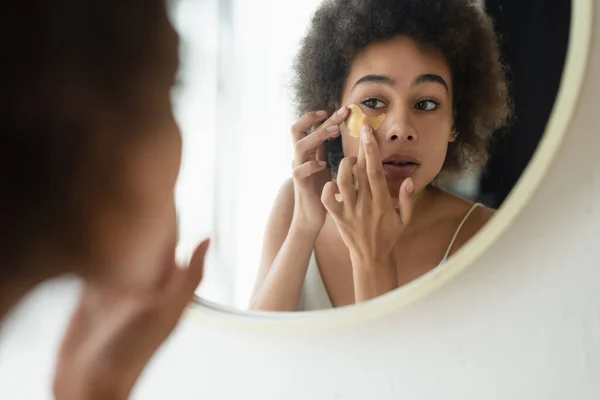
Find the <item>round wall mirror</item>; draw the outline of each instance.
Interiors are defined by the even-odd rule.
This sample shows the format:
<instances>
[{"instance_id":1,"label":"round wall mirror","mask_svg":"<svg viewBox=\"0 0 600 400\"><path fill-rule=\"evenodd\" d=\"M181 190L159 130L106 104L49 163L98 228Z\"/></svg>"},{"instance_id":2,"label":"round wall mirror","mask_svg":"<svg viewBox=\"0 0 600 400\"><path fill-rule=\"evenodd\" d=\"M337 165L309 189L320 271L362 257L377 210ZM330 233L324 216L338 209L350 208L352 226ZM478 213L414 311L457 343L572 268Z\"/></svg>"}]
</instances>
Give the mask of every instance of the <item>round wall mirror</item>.
<instances>
[{"instance_id":1,"label":"round wall mirror","mask_svg":"<svg viewBox=\"0 0 600 400\"><path fill-rule=\"evenodd\" d=\"M238 314L261 315L265 312L301 312L351 308L376 302L378 298L424 291L426 281L455 273L489 245L525 202L528 192L540 179L548 159L535 154L546 145L546 154L553 154L562 132L549 139L544 136L556 103L567 58L572 16L571 1L518 3L495 0L476 2L305 1L295 4L272 1L181 0L173 3L172 18L181 38L181 83L173 97L184 140L183 168L177 188L181 243L178 256L186 258L195 244L207 234L214 238L196 303ZM531 179L519 186L520 178L531 169ZM529 164L538 157L538 169Z\"/></svg>"}]
</instances>

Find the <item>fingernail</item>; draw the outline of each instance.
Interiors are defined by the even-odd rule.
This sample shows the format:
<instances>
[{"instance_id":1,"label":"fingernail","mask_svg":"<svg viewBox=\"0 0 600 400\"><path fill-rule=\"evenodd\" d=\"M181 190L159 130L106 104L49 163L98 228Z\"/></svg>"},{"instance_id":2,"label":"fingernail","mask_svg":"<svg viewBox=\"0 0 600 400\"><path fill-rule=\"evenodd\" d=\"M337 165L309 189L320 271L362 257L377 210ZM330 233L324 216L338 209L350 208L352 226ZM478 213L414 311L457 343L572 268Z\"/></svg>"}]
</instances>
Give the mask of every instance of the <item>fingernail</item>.
<instances>
[{"instance_id":1,"label":"fingernail","mask_svg":"<svg viewBox=\"0 0 600 400\"><path fill-rule=\"evenodd\" d=\"M319 110L321 111L317 111L316 114L319 117L323 117L327 116L327 112L323 110Z\"/></svg>"},{"instance_id":2,"label":"fingernail","mask_svg":"<svg viewBox=\"0 0 600 400\"><path fill-rule=\"evenodd\" d=\"M361 129L361 137L364 143L370 143L372 139L372 136L370 131L370 127L367 125L363 125Z\"/></svg>"},{"instance_id":3,"label":"fingernail","mask_svg":"<svg viewBox=\"0 0 600 400\"><path fill-rule=\"evenodd\" d=\"M346 109L345 105L344 107L343 105L337 112L338 115L343 115L345 113Z\"/></svg>"},{"instance_id":4,"label":"fingernail","mask_svg":"<svg viewBox=\"0 0 600 400\"><path fill-rule=\"evenodd\" d=\"M319 161L318 164L322 167L324 167L328 164L324 161Z\"/></svg>"},{"instance_id":5,"label":"fingernail","mask_svg":"<svg viewBox=\"0 0 600 400\"><path fill-rule=\"evenodd\" d=\"M339 126L337 125L333 125L329 127L326 130L329 132L337 132L339 130Z\"/></svg>"},{"instance_id":6,"label":"fingernail","mask_svg":"<svg viewBox=\"0 0 600 400\"><path fill-rule=\"evenodd\" d=\"M411 178L407 178L406 190L408 193L412 193L414 189L413 182Z\"/></svg>"}]
</instances>

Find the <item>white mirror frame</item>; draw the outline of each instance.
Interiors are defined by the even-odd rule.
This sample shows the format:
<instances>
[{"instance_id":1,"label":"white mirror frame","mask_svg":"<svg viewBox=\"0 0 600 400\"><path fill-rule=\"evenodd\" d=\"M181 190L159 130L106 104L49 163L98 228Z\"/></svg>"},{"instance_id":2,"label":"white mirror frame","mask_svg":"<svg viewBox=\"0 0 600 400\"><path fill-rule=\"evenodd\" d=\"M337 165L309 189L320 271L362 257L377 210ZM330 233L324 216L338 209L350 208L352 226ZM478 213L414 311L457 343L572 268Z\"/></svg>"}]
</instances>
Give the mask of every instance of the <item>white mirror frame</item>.
<instances>
[{"instance_id":1,"label":"white mirror frame","mask_svg":"<svg viewBox=\"0 0 600 400\"><path fill-rule=\"evenodd\" d=\"M201 323L238 331L281 333L292 332L314 332L334 329L344 325L359 324L375 318L380 318L421 299L457 276L468 267L475 267L475 262L508 228L528 203L544 178L572 124L574 115L581 96L582 87L591 55L590 50L592 42L594 7L593 0L577 0L572 2L572 9L568 50L560 87L545 133L531 161L511 193L493 219L471 240L452 257L448 263L435 269L402 287L370 301L350 306L318 311L290 313L243 311L228 308L200 299L193 302L187 312L187 319Z\"/></svg>"}]
</instances>

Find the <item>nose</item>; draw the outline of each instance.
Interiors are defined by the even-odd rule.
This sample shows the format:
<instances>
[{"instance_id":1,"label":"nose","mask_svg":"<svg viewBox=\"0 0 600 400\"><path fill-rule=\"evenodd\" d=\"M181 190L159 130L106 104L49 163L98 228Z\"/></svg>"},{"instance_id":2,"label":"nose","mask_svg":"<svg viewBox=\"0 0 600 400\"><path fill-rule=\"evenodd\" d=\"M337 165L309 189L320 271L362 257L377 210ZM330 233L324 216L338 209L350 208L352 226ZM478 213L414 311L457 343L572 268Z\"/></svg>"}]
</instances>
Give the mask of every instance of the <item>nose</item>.
<instances>
[{"instance_id":1,"label":"nose","mask_svg":"<svg viewBox=\"0 0 600 400\"><path fill-rule=\"evenodd\" d=\"M383 123L389 127L382 130L383 137L381 139L387 142L398 141L417 141L417 134L412 123L409 110L404 107L403 108L394 110L388 114L388 124Z\"/></svg>"}]
</instances>

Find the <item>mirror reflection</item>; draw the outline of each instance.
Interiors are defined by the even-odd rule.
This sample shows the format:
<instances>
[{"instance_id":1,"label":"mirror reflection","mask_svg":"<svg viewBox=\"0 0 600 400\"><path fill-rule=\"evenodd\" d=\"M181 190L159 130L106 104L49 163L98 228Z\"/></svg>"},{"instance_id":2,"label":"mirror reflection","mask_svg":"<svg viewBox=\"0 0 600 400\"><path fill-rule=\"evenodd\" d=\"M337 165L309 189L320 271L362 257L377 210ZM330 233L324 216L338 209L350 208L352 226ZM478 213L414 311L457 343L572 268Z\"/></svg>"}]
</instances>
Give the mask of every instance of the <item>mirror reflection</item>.
<instances>
[{"instance_id":1,"label":"mirror reflection","mask_svg":"<svg viewBox=\"0 0 600 400\"><path fill-rule=\"evenodd\" d=\"M267 311L304 311L346 306L372 299L410 282L446 262L493 218L529 161L543 133L557 93L566 52L570 11L569 2L514 4L498 1L386 1L382 0L278 2L274 0L238 1L180 1L173 5L173 19L182 39L181 85L173 98L184 137L183 167L177 190L181 236L180 257L186 257L198 239L209 232L214 237L203 282L196 293L202 298L231 307Z\"/></svg>"}]
</instances>

